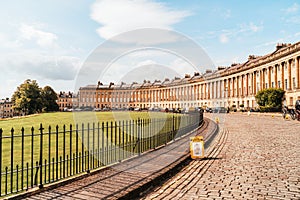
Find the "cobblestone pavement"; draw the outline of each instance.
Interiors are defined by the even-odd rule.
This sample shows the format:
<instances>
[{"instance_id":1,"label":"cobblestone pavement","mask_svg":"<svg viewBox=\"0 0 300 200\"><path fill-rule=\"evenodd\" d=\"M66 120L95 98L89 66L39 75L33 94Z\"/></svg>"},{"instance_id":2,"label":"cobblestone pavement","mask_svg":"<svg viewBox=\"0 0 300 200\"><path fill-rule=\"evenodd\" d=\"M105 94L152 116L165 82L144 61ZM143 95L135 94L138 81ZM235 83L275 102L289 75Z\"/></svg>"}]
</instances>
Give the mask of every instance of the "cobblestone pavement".
<instances>
[{"instance_id":1,"label":"cobblestone pavement","mask_svg":"<svg viewBox=\"0 0 300 200\"><path fill-rule=\"evenodd\" d=\"M209 115L213 119L219 117L221 131L211 148L206 150L207 159L197 160L192 161L175 176L146 196L142 199L300 199L300 122L288 120L268 115L225 114L221 117L214 115Z\"/></svg>"}]
</instances>

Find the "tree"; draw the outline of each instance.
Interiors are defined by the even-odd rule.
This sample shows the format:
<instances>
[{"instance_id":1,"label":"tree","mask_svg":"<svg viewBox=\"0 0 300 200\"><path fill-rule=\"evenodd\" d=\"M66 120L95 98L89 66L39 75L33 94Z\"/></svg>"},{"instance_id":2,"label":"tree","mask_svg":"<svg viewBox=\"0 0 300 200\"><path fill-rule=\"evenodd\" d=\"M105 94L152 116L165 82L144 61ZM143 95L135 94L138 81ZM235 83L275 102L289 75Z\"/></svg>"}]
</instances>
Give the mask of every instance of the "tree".
<instances>
[{"instance_id":1,"label":"tree","mask_svg":"<svg viewBox=\"0 0 300 200\"><path fill-rule=\"evenodd\" d=\"M12 97L12 101L14 105L13 108L18 111L21 111L26 114L32 114L43 111L42 110L43 106L41 91L36 81L34 80L27 79L24 83L20 85L14 93Z\"/></svg>"},{"instance_id":2,"label":"tree","mask_svg":"<svg viewBox=\"0 0 300 200\"><path fill-rule=\"evenodd\" d=\"M59 109L59 107L56 101L57 101L58 98L56 92L49 86L45 86L42 91L43 107L43 108L46 112L53 111L58 111Z\"/></svg>"},{"instance_id":3,"label":"tree","mask_svg":"<svg viewBox=\"0 0 300 200\"><path fill-rule=\"evenodd\" d=\"M270 108L280 109L282 105L282 102L285 92L283 89L279 88L268 88L270 89L265 89L258 92L255 97L256 98L256 102L258 103L260 107L265 108L272 109Z\"/></svg>"}]
</instances>

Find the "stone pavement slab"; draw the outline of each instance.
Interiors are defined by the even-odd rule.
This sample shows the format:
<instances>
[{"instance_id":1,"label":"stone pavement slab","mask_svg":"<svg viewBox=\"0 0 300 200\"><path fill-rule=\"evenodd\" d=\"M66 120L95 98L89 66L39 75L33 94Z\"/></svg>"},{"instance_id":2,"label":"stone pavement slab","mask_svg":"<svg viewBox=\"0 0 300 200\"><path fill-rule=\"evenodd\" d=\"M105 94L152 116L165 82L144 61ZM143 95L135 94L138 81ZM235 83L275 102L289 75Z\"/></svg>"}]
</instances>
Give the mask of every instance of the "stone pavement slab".
<instances>
[{"instance_id":1,"label":"stone pavement slab","mask_svg":"<svg viewBox=\"0 0 300 200\"><path fill-rule=\"evenodd\" d=\"M289 120L284 120L278 117L273 117L269 115L258 115L230 114L225 116L221 117L220 129L222 130L207 153L210 159L196 160L191 162L174 177L151 193L142 198L144 199L185 199L300 199L300 122ZM213 119L218 115L208 115ZM187 177L186 174L193 174Z\"/></svg>"}]
</instances>

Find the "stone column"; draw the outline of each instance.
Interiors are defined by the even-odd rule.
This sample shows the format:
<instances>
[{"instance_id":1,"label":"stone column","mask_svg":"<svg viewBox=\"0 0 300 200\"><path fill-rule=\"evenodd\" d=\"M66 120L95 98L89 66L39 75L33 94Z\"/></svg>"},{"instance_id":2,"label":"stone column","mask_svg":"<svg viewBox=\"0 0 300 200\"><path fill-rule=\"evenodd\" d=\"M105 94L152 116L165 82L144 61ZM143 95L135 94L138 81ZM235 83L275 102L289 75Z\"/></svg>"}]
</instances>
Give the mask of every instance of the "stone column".
<instances>
[{"instance_id":1,"label":"stone column","mask_svg":"<svg viewBox=\"0 0 300 200\"><path fill-rule=\"evenodd\" d=\"M236 90L236 96L239 97L240 96L239 91L239 83L240 79L238 75L236 78L236 88L237 92Z\"/></svg>"},{"instance_id":2,"label":"stone column","mask_svg":"<svg viewBox=\"0 0 300 200\"><path fill-rule=\"evenodd\" d=\"M219 81L216 81L215 84L215 94L214 95L216 100L218 97L219 90L218 85L219 85Z\"/></svg>"},{"instance_id":3,"label":"stone column","mask_svg":"<svg viewBox=\"0 0 300 200\"><path fill-rule=\"evenodd\" d=\"M201 87L198 89L200 89L199 93L200 91L199 98L201 101L203 98L203 85L201 83L199 87Z\"/></svg>"},{"instance_id":4,"label":"stone column","mask_svg":"<svg viewBox=\"0 0 300 200\"><path fill-rule=\"evenodd\" d=\"M198 100L198 90L199 92L198 88L199 86L198 85L194 85L194 101Z\"/></svg>"},{"instance_id":5,"label":"stone column","mask_svg":"<svg viewBox=\"0 0 300 200\"><path fill-rule=\"evenodd\" d=\"M296 57L295 61L296 63L295 62L296 66L296 72L297 86L296 85L297 89L300 89L300 76L299 61L299 57Z\"/></svg>"},{"instance_id":6,"label":"stone column","mask_svg":"<svg viewBox=\"0 0 300 200\"><path fill-rule=\"evenodd\" d=\"M230 89L231 91L230 84L231 78L229 78L227 82L228 88L227 93L227 97L231 97L231 94Z\"/></svg>"},{"instance_id":7,"label":"stone column","mask_svg":"<svg viewBox=\"0 0 300 200\"><path fill-rule=\"evenodd\" d=\"M284 85L285 87L284 76L284 66L285 62L282 62L281 65L281 86L282 84L281 88L284 90L285 89Z\"/></svg>"},{"instance_id":8,"label":"stone column","mask_svg":"<svg viewBox=\"0 0 300 200\"><path fill-rule=\"evenodd\" d=\"M263 84L262 89L264 89L266 88L266 73L267 69L264 68L262 71L262 86Z\"/></svg>"},{"instance_id":9,"label":"stone column","mask_svg":"<svg viewBox=\"0 0 300 200\"><path fill-rule=\"evenodd\" d=\"M270 66L268 69L268 88L271 88L272 84L271 81L272 83L271 78L271 71L272 73L271 68Z\"/></svg>"},{"instance_id":10,"label":"stone column","mask_svg":"<svg viewBox=\"0 0 300 200\"><path fill-rule=\"evenodd\" d=\"M245 96L248 96L249 94L249 73L247 73L246 76L246 85Z\"/></svg>"},{"instance_id":11,"label":"stone column","mask_svg":"<svg viewBox=\"0 0 300 200\"><path fill-rule=\"evenodd\" d=\"M217 99L218 97L218 81L215 81L214 84L213 88L214 86L214 99Z\"/></svg>"},{"instance_id":12,"label":"stone column","mask_svg":"<svg viewBox=\"0 0 300 200\"><path fill-rule=\"evenodd\" d=\"M203 86L203 91L204 99L207 99L207 91L206 87L207 83L204 83Z\"/></svg>"},{"instance_id":13,"label":"stone column","mask_svg":"<svg viewBox=\"0 0 300 200\"><path fill-rule=\"evenodd\" d=\"M215 92L215 83L213 82L211 82L211 99L214 99L215 97L214 90Z\"/></svg>"},{"instance_id":14,"label":"stone column","mask_svg":"<svg viewBox=\"0 0 300 200\"><path fill-rule=\"evenodd\" d=\"M254 93L254 72L252 72L251 75L251 92L250 90L252 96Z\"/></svg>"},{"instance_id":15,"label":"stone column","mask_svg":"<svg viewBox=\"0 0 300 200\"><path fill-rule=\"evenodd\" d=\"M260 71L260 86L259 90L262 90L264 88L263 79L264 73L264 69L263 69L261 70Z\"/></svg>"},{"instance_id":16,"label":"stone column","mask_svg":"<svg viewBox=\"0 0 300 200\"><path fill-rule=\"evenodd\" d=\"M235 88L234 81L235 83L235 78L233 76L232 81L232 97L236 96L235 95L234 92Z\"/></svg>"},{"instance_id":17,"label":"stone column","mask_svg":"<svg viewBox=\"0 0 300 200\"><path fill-rule=\"evenodd\" d=\"M222 98L222 94L224 90L224 88L222 88L222 84L223 86L222 81L221 79L220 81L219 84L220 82L219 87L219 98L221 99Z\"/></svg>"},{"instance_id":18,"label":"stone column","mask_svg":"<svg viewBox=\"0 0 300 200\"><path fill-rule=\"evenodd\" d=\"M275 88L278 88L278 84L277 75L277 68L280 67L276 64L274 67L274 78L275 84Z\"/></svg>"},{"instance_id":19,"label":"stone column","mask_svg":"<svg viewBox=\"0 0 300 200\"><path fill-rule=\"evenodd\" d=\"M226 91L226 86L227 80L225 79L224 78L223 83L224 87L223 85L224 91L224 95L223 98L225 98L229 95L225 94L225 92L228 92L228 91ZM228 90L228 87L227 89Z\"/></svg>"},{"instance_id":20,"label":"stone column","mask_svg":"<svg viewBox=\"0 0 300 200\"><path fill-rule=\"evenodd\" d=\"M288 88L286 89L291 90L292 89L291 85L292 85L291 70L291 66L292 60L288 60L288 64L287 62L288 66Z\"/></svg>"},{"instance_id":21,"label":"stone column","mask_svg":"<svg viewBox=\"0 0 300 200\"><path fill-rule=\"evenodd\" d=\"M203 97L203 84L200 84L200 97L199 95L200 100L201 100L205 99Z\"/></svg>"},{"instance_id":22,"label":"stone column","mask_svg":"<svg viewBox=\"0 0 300 200\"><path fill-rule=\"evenodd\" d=\"M210 88L211 84L209 83L207 83L207 99L210 99L211 97L210 90L211 92Z\"/></svg>"},{"instance_id":23,"label":"stone column","mask_svg":"<svg viewBox=\"0 0 300 200\"><path fill-rule=\"evenodd\" d=\"M245 96L244 93L244 81L245 77L244 79L245 75L242 75L241 78L241 96L244 97Z\"/></svg>"},{"instance_id":24,"label":"stone column","mask_svg":"<svg viewBox=\"0 0 300 200\"><path fill-rule=\"evenodd\" d=\"M256 89L257 85L256 80L257 73L258 72L254 71L253 82L253 86L252 84L253 88L253 95L256 95L257 87Z\"/></svg>"}]
</instances>

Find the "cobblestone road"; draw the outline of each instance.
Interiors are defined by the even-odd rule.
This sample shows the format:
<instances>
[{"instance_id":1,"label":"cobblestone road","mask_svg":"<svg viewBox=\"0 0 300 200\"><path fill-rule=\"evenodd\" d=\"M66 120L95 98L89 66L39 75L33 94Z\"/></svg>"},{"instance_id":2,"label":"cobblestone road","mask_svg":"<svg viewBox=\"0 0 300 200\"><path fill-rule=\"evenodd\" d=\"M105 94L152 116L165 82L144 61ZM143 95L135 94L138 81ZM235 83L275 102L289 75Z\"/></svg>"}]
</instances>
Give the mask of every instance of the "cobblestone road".
<instances>
[{"instance_id":1,"label":"cobblestone road","mask_svg":"<svg viewBox=\"0 0 300 200\"><path fill-rule=\"evenodd\" d=\"M220 133L211 148L206 150L207 159L193 161L178 174L163 185L147 195L144 199L300 199L300 122L287 120L277 117L258 115L226 114L220 118ZM211 118L215 119L216 115L210 115Z\"/></svg>"}]
</instances>

